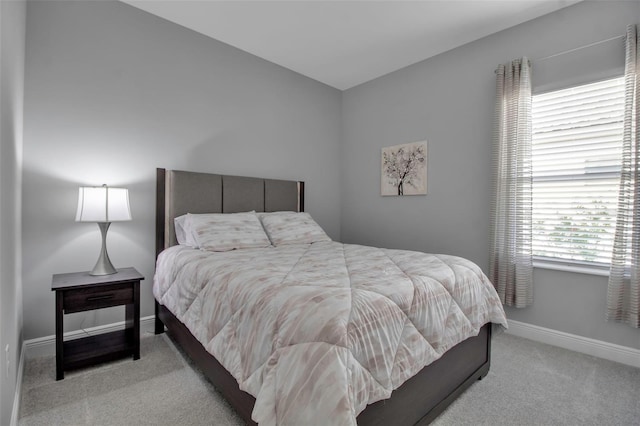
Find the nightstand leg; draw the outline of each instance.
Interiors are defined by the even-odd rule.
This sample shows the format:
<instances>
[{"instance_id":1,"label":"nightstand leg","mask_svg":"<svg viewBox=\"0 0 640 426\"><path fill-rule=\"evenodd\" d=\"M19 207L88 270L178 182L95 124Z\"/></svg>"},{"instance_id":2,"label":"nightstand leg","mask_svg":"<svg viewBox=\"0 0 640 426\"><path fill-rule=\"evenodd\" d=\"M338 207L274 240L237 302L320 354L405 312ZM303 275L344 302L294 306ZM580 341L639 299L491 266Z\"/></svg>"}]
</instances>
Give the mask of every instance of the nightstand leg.
<instances>
[{"instance_id":1,"label":"nightstand leg","mask_svg":"<svg viewBox=\"0 0 640 426\"><path fill-rule=\"evenodd\" d=\"M55 319L56 331L56 380L60 380L64 379L64 356L63 333L63 291L55 291L56 299L56 315Z\"/></svg>"},{"instance_id":2,"label":"nightstand leg","mask_svg":"<svg viewBox=\"0 0 640 426\"><path fill-rule=\"evenodd\" d=\"M133 345L133 359L136 360L140 358L140 282L135 282L133 288L133 304L127 304L125 308L126 324L126 328L132 333Z\"/></svg>"}]
</instances>

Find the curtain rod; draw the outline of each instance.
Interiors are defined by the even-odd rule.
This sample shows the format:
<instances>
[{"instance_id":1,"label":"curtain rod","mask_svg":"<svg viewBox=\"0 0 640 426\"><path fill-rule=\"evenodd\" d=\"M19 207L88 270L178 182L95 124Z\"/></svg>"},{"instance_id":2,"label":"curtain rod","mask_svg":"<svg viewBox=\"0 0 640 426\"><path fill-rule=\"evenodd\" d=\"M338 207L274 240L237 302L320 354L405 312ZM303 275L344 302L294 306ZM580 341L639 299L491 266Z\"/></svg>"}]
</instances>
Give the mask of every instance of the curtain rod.
<instances>
[{"instance_id":1,"label":"curtain rod","mask_svg":"<svg viewBox=\"0 0 640 426\"><path fill-rule=\"evenodd\" d=\"M563 51L559 52L540 58L532 59L528 59L530 64L534 62L544 61L555 57L570 53L590 47L592 47L604 43L615 40L622 39L626 39L626 34L624 35L620 35L616 36L606 39L598 41L585 45ZM498 68L493 72L498 73Z\"/></svg>"},{"instance_id":2,"label":"curtain rod","mask_svg":"<svg viewBox=\"0 0 640 426\"><path fill-rule=\"evenodd\" d=\"M618 35L620 36L615 36L607 39L598 41L585 45L570 49L560 52L549 55L544 57L530 60L533 62L538 61L542 61L550 59L559 56L570 53L590 47L592 47L604 43L615 40L622 39L626 38L626 35Z\"/></svg>"}]
</instances>

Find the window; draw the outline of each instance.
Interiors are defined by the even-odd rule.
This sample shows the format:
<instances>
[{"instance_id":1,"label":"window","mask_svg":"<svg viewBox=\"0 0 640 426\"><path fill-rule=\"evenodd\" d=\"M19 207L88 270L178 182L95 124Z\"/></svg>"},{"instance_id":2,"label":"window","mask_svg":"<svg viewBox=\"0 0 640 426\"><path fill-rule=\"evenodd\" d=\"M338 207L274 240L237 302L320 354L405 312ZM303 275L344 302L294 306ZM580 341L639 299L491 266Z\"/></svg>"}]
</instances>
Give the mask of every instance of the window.
<instances>
[{"instance_id":1,"label":"window","mask_svg":"<svg viewBox=\"0 0 640 426\"><path fill-rule=\"evenodd\" d=\"M616 216L622 145L624 98L624 77L536 95L532 98L532 160L533 182L532 240L534 257L539 260L553 260L597 266L604 266L610 263Z\"/></svg>"}]
</instances>

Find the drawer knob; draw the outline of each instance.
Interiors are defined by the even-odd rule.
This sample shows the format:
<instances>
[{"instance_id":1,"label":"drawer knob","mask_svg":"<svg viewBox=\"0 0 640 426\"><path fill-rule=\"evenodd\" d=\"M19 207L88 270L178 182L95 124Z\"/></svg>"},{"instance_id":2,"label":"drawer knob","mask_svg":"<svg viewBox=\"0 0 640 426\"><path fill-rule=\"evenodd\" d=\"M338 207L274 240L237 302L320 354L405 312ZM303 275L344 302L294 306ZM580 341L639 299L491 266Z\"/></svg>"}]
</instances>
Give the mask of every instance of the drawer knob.
<instances>
[{"instance_id":1,"label":"drawer knob","mask_svg":"<svg viewBox=\"0 0 640 426\"><path fill-rule=\"evenodd\" d=\"M114 297L113 294L107 294L109 295L91 296L86 298L88 299L85 299L89 302L94 301L106 300L111 299Z\"/></svg>"}]
</instances>

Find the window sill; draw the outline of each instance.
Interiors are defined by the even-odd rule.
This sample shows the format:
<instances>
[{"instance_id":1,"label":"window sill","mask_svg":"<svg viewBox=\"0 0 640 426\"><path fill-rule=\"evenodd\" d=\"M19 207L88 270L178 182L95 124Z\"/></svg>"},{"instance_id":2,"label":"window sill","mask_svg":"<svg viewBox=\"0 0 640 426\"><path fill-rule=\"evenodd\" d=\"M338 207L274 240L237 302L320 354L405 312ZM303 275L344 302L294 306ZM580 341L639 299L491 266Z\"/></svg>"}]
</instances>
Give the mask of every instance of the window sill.
<instances>
[{"instance_id":1,"label":"window sill","mask_svg":"<svg viewBox=\"0 0 640 426\"><path fill-rule=\"evenodd\" d=\"M533 259L533 267L536 268L554 270L577 273L602 276L609 276L609 269L595 266L588 266L580 264L553 261L549 261L538 259Z\"/></svg>"}]
</instances>

